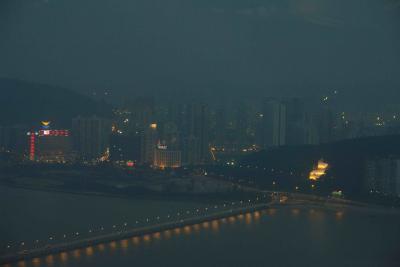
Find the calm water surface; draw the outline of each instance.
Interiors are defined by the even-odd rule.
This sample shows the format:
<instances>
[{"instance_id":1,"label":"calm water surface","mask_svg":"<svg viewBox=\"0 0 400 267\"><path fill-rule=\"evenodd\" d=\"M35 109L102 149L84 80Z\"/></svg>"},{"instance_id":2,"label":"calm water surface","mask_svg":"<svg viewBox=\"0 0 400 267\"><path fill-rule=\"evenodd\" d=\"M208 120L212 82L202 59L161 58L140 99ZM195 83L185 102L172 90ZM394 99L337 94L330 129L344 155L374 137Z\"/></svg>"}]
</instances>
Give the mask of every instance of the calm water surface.
<instances>
[{"instance_id":1,"label":"calm water surface","mask_svg":"<svg viewBox=\"0 0 400 267\"><path fill-rule=\"evenodd\" d=\"M260 212L256 212L172 230L110 243L18 263L11 266L75 266L79 267L140 266L400 266L400 218L399 214L353 209L329 209L306 207L283 207ZM145 199L125 199L52 193L0 187L1 228L0 243L3 247L11 240L33 239L53 233L70 232L87 229L88 225L102 224L109 225L127 220L167 213L179 209L193 208L205 204L185 201L180 202Z\"/></svg>"}]
</instances>

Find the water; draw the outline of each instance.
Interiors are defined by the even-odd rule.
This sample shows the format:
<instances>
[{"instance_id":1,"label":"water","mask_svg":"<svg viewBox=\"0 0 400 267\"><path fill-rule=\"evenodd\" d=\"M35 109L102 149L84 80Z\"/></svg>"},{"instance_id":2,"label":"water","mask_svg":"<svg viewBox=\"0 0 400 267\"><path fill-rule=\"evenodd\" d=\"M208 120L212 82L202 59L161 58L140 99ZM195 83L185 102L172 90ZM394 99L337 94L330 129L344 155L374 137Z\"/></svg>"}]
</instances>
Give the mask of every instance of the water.
<instances>
[{"instance_id":1,"label":"water","mask_svg":"<svg viewBox=\"0 0 400 267\"><path fill-rule=\"evenodd\" d=\"M307 207L282 207L261 212L256 212L155 234L111 243L18 263L14 266L60 266L70 267L146 266L400 266L400 218L399 214L353 209L330 209ZM196 207L205 203L166 201L143 199L138 200L63 194L4 188L0 187L1 223L1 244L22 238L32 239L38 236L47 236L49 232L72 232L98 222L108 225L120 221L167 213L172 210Z\"/></svg>"}]
</instances>

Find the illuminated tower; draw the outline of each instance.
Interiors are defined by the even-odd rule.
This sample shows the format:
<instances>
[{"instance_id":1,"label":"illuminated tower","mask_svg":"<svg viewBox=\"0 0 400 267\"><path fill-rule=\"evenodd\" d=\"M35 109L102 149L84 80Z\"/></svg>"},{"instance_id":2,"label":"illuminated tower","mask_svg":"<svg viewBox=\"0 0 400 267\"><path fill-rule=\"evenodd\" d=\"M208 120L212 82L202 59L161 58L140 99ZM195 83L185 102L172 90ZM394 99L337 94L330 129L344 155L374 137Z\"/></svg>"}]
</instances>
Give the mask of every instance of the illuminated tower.
<instances>
[{"instance_id":1,"label":"illuminated tower","mask_svg":"<svg viewBox=\"0 0 400 267\"><path fill-rule=\"evenodd\" d=\"M29 135L29 160L31 161L35 161L36 147L36 139L38 134L39 133L32 130L33 131L28 132L27 135L28 137Z\"/></svg>"}]
</instances>

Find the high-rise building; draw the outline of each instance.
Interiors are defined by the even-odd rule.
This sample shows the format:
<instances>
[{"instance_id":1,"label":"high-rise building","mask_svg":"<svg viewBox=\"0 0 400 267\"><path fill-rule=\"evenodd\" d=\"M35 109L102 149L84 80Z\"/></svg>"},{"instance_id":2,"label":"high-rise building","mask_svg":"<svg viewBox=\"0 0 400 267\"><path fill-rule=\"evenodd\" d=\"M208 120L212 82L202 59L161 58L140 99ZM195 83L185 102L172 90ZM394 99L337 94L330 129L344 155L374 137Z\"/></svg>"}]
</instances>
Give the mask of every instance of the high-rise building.
<instances>
[{"instance_id":1,"label":"high-rise building","mask_svg":"<svg viewBox=\"0 0 400 267\"><path fill-rule=\"evenodd\" d=\"M287 112L286 105L277 99L269 99L264 103L263 112L262 128L263 136L263 148L278 146L286 145L286 120L286 116Z\"/></svg>"},{"instance_id":2,"label":"high-rise building","mask_svg":"<svg viewBox=\"0 0 400 267\"><path fill-rule=\"evenodd\" d=\"M113 162L127 162L129 161L137 163L140 162L141 152L141 135L132 133L130 134L122 134L118 133L113 133L110 137L110 160Z\"/></svg>"},{"instance_id":3,"label":"high-rise building","mask_svg":"<svg viewBox=\"0 0 400 267\"><path fill-rule=\"evenodd\" d=\"M183 120L181 133L182 135L183 159L183 163L191 165L202 164L207 163L210 159L209 129L209 125L208 110L207 106L203 104L194 103L185 105L183 111Z\"/></svg>"},{"instance_id":4,"label":"high-rise building","mask_svg":"<svg viewBox=\"0 0 400 267\"><path fill-rule=\"evenodd\" d=\"M26 148L25 139L27 128L23 126L0 126L0 151L6 151L15 153L20 154L22 154L25 148Z\"/></svg>"},{"instance_id":5,"label":"high-rise building","mask_svg":"<svg viewBox=\"0 0 400 267\"><path fill-rule=\"evenodd\" d=\"M367 160L366 164L365 181L365 186L366 190L372 193L377 193L387 195L396 196L400 196L400 159L388 157L389 158L383 158L377 159Z\"/></svg>"},{"instance_id":6,"label":"high-rise building","mask_svg":"<svg viewBox=\"0 0 400 267\"><path fill-rule=\"evenodd\" d=\"M154 160L154 153L158 139L158 125L155 123L151 123L143 130L141 140L141 163L144 164L152 164Z\"/></svg>"},{"instance_id":7,"label":"high-rise building","mask_svg":"<svg viewBox=\"0 0 400 267\"><path fill-rule=\"evenodd\" d=\"M215 119L216 123L215 124L215 145L221 147L223 147L226 141L226 131L227 125L226 110L225 106L224 106L217 109Z\"/></svg>"},{"instance_id":8,"label":"high-rise building","mask_svg":"<svg viewBox=\"0 0 400 267\"><path fill-rule=\"evenodd\" d=\"M129 116L129 131L141 131L145 130L148 126L150 124L154 122L155 103L154 98L150 97L139 97L132 99L128 99L125 103L125 109L129 111L130 115Z\"/></svg>"},{"instance_id":9,"label":"high-rise building","mask_svg":"<svg viewBox=\"0 0 400 267\"><path fill-rule=\"evenodd\" d=\"M83 160L94 160L100 158L106 151L109 145L109 138L111 131L111 122L107 119L91 116L93 117L78 117L72 120L72 133L74 148L79 154Z\"/></svg>"},{"instance_id":10,"label":"high-rise building","mask_svg":"<svg viewBox=\"0 0 400 267\"><path fill-rule=\"evenodd\" d=\"M282 101L286 108L286 133L285 144L290 145L300 145L305 144L307 140L306 133L307 129L306 128L307 126L305 122L306 119L304 107L304 103L298 98L286 98Z\"/></svg>"}]
</instances>

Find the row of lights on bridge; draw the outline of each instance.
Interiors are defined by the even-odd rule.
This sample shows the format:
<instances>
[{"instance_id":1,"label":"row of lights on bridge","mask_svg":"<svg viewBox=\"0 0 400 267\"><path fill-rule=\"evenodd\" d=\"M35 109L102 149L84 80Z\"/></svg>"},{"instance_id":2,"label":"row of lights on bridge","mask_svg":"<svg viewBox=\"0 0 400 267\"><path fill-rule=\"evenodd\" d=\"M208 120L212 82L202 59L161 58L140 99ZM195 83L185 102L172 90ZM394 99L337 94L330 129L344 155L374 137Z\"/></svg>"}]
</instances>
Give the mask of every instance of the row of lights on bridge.
<instances>
[{"instance_id":1,"label":"row of lights on bridge","mask_svg":"<svg viewBox=\"0 0 400 267\"><path fill-rule=\"evenodd\" d=\"M217 209L220 207L226 208L229 204L223 203L225 204L219 205L221 206L215 205L211 207L207 207L203 208L205 212L206 210L206 212L213 209ZM243 200L236 202L232 202L231 201L230 206L238 205L236 204L242 205L247 202L250 203L253 201L250 199L247 201L243 201ZM185 212L177 212L176 214L178 217L186 214L187 215L191 214L192 213L188 210ZM72 237L77 237L81 235L81 233L80 232L76 232L72 234ZM55 236L51 236L47 239L50 241L54 241L56 239ZM202 208L196 208L195 213L192 214L200 213L202 209ZM114 231L118 227L119 226L115 224L111 226ZM27 243L23 241L24 242L20 242L20 246L24 247ZM154 218L157 220L155 221L160 221L162 217L158 216ZM150 218L146 218L144 222L148 223L151 221ZM135 224L136 226L142 222L136 219ZM33 244L37 244L40 243L40 240L36 239ZM90 234L96 231L92 229L89 229L88 232ZM123 227L127 227L129 223L125 222L124 221L123 226ZM105 229L102 225L99 229L100 231L104 231ZM170 219L173 215L169 214L165 218ZM63 234L63 239L67 239L67 234ZM256 197L255 201L259 201L261 197ZM7 249L9 249L12 247L10 243L8 246L7 244ZM263 195L263 199L267 197L267 195Z\"/></svg>"}]
</instances>

